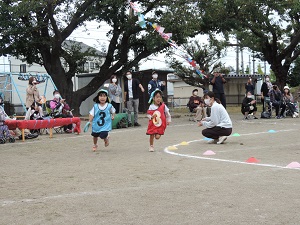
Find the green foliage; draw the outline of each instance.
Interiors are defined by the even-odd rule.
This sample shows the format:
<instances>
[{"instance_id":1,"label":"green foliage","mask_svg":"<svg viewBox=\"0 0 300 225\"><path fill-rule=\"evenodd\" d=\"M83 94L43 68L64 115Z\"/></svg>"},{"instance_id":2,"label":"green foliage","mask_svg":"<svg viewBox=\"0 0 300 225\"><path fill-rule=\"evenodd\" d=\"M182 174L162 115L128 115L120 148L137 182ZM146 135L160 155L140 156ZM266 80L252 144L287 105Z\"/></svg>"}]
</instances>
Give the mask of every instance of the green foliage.
<instances>
[{"instance_id":1,"label":"green foliage","mask_svg":"<svg viewBox=\"0 0 300 225\"><path fill-rule=\"evenodd\" d=\"M264 73L260 64L258 64L257 69L257 73L261 75L264 75Z\"/></svg>"},{"instance_id":2,"label":"green foliage","mask_svg":"<svg viewBox=\"0 0 300 225\"><path fill-rule=\"evenodd\" d=\"M191 41L187 44L183 44L181 49L187 52L187 53L192 59L196 61L203 73L208 76L216 67L222 67L224 71L225 69L219 59L223 56L222 51L225 47L226 43L216 40L211 37L209 44L201 44L197 41ZM188 84L201 87L208 85L208 79L200 77L195 71L192 66L187 63L185 59L180 58L180 59L174 57L174 52L170 51L170 59L168 62L171 68L175 70L177 75L184 81ZM226 73L226 71L221 72Z\"/></svg>"},{"instance_id":3,"label":"green foliage","mask_svg":"<svg viewBox=\"0 0 300 225\"><path fill-rule=\"evenodd\" d=\"M294 66L291 70L291 71L288 76L287 83L288 83L290 87L296 87L300 85L300 57L299 57L295 60L294 65Z\"/></svg>"},{"instance_id":4,"label":"green foliage","mask_svg":"<svg viewBox=\"0 0 300 225\"><path fill-rule=\"evenodd\" d=\"M236 25L233 30L239 41L241 46L245 46L258 53L256 57L263 61L267 61L271 66L271 68L275 74L276 79L280 86L285 85L289 69L293 61L297 58L300 53L300 48L299 44L300 40L300 10L300 1L288 0L282 1L276 0L268 1L252 0L250 1L235 1L235 4L231 4L235 13L231 15L236 19Z\"/></svg>"},{"instance_id":5,"label":"green foliage","mask_svg":"<svg viewBox=\"0 0 300 225\"><path fill-rule=\"evenodd\" d=\"M44 66L53 79L60 91L77 111L82 101L94 93L103 82L116 72L121 74L126 70L138 65L139 61L153 54L166 50L169 46L150 25L144 30L136 24L137 16L132 13L127 1L115 0L62 0L58 1L52 0L47 1L43 0L7 0L0 2L0 31L1 35L0 44L0 54L9 54L25 60L29 63L37 63ZM165 27L165 32L173 33L172 39L179 44L185 43L188 37L192 37L201 32L199 18L200 13L195 3L179 0L146 1L138 1L142 6L142 11L147 21L154 22ZM106 34L110 39L104 63L101 67L99 73L84 87L73 93L72 76L81 71L80 66L92 55L97 54L90 49L82 50L76 45L67 48L63 43L68 40L74 30L85 26L85 21L99 21L99 29L101 29L100 23L107 23L111 28ZM129 51L135 51L135 59L129 59Z\"/></svg>"}]
</instances>

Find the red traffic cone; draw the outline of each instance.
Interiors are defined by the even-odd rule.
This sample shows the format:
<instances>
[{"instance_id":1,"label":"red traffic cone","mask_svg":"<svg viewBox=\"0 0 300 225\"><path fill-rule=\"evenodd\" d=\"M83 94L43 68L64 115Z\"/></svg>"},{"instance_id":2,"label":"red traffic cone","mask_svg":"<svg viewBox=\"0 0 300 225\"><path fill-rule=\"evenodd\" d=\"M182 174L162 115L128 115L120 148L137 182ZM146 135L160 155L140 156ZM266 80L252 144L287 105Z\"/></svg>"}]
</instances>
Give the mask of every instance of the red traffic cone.
<instances>
[{"instance_id":1,"label":"red traffic cone","mask_svg":"<svg viewBox=\"0 0 300 225\"><path fill-rule=\"evenodd\" d=\"M248 163L258 163L259 162L255 157L251 157L245 161Z\"/></svg>"}]
</instances>

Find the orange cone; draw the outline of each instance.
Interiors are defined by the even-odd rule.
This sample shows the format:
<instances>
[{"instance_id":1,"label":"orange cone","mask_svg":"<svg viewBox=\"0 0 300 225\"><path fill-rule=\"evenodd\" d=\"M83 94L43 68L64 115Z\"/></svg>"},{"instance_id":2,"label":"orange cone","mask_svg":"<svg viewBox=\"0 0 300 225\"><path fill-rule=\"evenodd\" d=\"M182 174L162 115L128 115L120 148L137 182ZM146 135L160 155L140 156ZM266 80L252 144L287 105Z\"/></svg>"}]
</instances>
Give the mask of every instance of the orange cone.
<instances>
[{"instance_id":1,"label":"orange cone","mask_svg":"<svg viewBox=\"0 0 300 225\"><path fill-rule=\"evenodd\" d=\"M259 162L255 157L251 157L245 161L248 163L258 163Z\"/></svg>"}]
</instances>

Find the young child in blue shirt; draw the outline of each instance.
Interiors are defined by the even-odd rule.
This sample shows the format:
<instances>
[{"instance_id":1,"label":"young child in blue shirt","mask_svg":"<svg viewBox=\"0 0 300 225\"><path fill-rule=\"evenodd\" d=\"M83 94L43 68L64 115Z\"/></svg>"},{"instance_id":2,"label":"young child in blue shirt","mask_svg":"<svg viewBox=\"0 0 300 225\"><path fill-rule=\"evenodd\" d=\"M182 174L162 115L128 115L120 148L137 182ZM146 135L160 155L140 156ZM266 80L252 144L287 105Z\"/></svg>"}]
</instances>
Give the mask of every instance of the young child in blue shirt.
<instances>
[{"instance_id":1,"label":"young child in blue shirt","mask_svg":"<svg viewBox=\"0 0 300 225\"><path fill-rule=\"evenodd\" d=\"M112 128L112 121L114 118L115 112L115 108L109 102L108 96L108 92L106 90L102 89L101 89L93 100L95 103L92 109L90 110L89 115L89 121L86 126L87 128L92 122L92 131L91 135L93 136L93 145L94 143L92 150L96 152L98 145L97 146L98 138L98 137L104 140L104 144L106 148L109 144L109 132ZM86 127L85 130L87 130Z\"/></svg>"}]
</instances>

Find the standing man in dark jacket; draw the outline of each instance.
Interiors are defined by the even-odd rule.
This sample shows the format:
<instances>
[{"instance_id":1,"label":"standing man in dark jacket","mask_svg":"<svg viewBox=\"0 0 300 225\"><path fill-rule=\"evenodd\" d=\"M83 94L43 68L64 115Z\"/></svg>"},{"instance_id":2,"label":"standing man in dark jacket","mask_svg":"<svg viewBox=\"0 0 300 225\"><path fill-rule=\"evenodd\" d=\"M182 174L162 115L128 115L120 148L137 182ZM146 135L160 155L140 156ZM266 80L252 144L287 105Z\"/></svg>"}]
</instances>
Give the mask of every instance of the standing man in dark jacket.
<instances>
[{"instance_id":1,"label":"standing man in dark jacket","mask_svg":"<svg viewBox=\"0 0 300 225\"><path fill-rule=\"evenodd\" d=\"M144 92L145 91L142 85L138 79L134 79L132 78L132 74L130 71L126 71L126 76L128 80L124 82L124 96L126 96L126 101L128 112L128 126L130 126L132 125L131 116L131 112L134 112L134 126L140 126L140 124L138 122L138 118L139 98L139 87L142 92Z\"/></svg>"},{"instance_id":2,"label":"standing man in dark jacket","mask_svg":"<svg viewBox=\"0 0 300 225\"><path fill-rule=\"evenodd\" d=\"M214 73L214 77L211 79L210 84L213 85L213 91L215 95L215 98L218 98L221 102L221 103L226 110L226 96L225 96L223 84L227 83L223 76L219 71L220 70L216 70Z\"/></svg>"},{"instance_id":3,"label":"standing man in dark jacket","mask_svg":"<svg viewBox=\"0 0 300 225\"><path fill-rule=\"evenodd\" d=\"M151 95L151 93L157 89L161 90L163 92L165 88L165 82L163 81L158 80L158 75L156 71L153 71L152 74L152 80L149 81L148 86L148 94Z\"/></svg>"},{"instance_id":4,"label":"standing man in dark jacket","mask_svg":"<svg viewBox=\"0 0 300 225\"><path fill-rule=\"evenodd\" d=\"M269 93L271 89L272 91L273 86L271 82L270 83L270 79L269 75L266 75L265 78L265 83L264 81L261 87L261 100L263 104L263 112L265 111L266 105L266 104L270 103ZM270 107L269 108L270 110Z\"/></svg>"}]
</instances>

